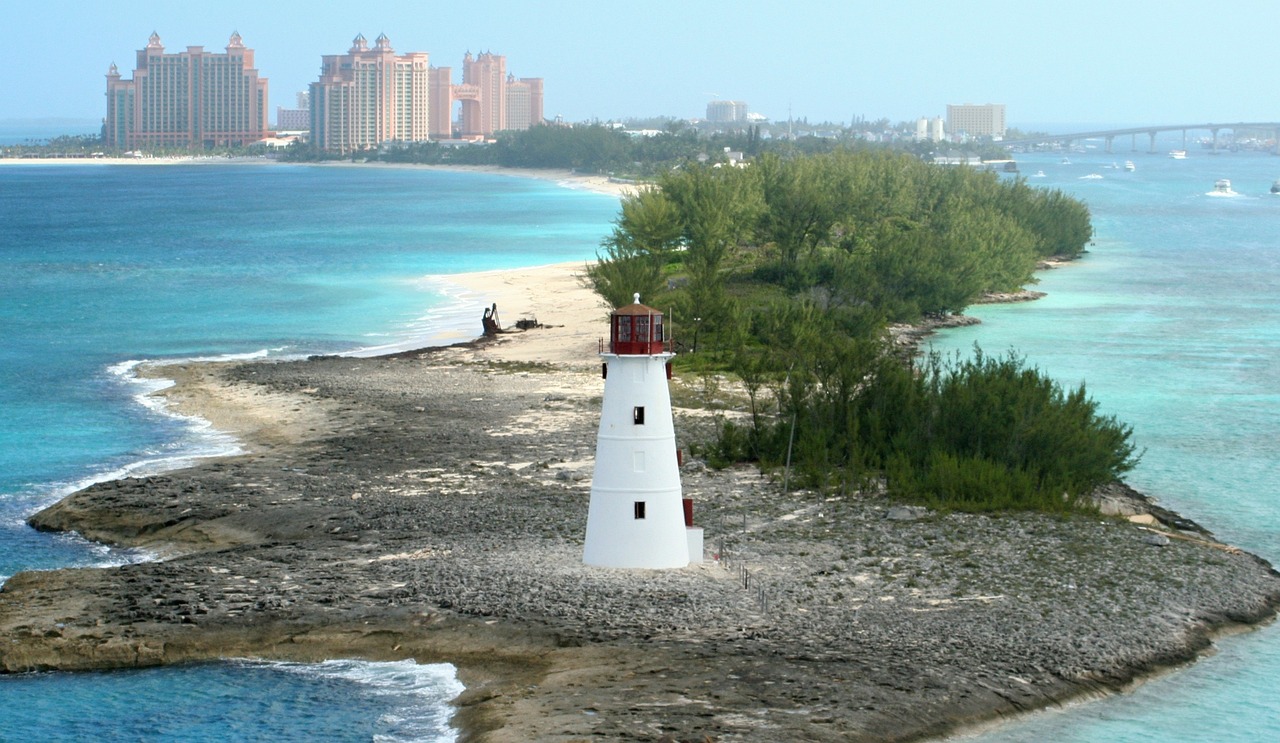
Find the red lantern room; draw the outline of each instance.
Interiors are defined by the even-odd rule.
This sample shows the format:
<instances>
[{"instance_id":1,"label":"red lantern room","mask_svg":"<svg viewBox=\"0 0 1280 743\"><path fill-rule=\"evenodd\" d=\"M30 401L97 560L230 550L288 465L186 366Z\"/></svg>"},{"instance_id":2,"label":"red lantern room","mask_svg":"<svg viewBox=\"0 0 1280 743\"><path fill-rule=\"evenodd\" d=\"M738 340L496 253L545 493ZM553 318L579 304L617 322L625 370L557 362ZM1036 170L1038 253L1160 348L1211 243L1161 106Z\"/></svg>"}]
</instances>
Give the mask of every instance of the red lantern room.
<instances>
[{"instance_id":1,"label":"red lantern room","mask_svg":"<svg viewBox=\"0 0 1280 743\"><path fill-rule=\"evenodd\" d=\"M665 331L662 312L639 303L639 294L635 294L635 303L616 310L611 317L611 327L610 348L612 353L619 355L650 355L665 353Z\"/></svg>"}]
</instances>

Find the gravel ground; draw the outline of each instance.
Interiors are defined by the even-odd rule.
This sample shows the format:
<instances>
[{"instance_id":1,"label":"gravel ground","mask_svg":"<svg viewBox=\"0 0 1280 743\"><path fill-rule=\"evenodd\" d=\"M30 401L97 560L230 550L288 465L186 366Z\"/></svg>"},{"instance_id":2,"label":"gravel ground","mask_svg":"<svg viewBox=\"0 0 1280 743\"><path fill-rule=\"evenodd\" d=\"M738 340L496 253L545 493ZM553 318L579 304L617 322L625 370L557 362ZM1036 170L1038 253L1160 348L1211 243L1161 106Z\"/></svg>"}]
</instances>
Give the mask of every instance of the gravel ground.
<instances>
[{"instance_id":1,"label":"gravel ground","mask_svg":"<svg viewBox=\"0 0 1280 743\"><path fill-rule=\"evenodd\" d=\"M39 529L74 529L93 539L154 549L167 559L114 568L18 574L0 592L0 669L121 667L240 655L309 659L339 655L455 662L466 685L457 720L468 738L488 740L914 740L1125 685L1153 671L1195 658L1218 631L1269 620L1280 600L1279 576L1262 560L1220 544L1164 511L1166 537L1118 517L980 516L902 508L878 493L828 497L809 491L789 492L751 468L712 471L694 460L683 468L684 487L706 532L708 562L680 571L624 571L580 564L601 385L598 376L531 365L451 363L435 353L376 359L318 358L300 362L238 364L220 369L224 385L294 399L298 410L323 405L329 428L296 445L274 447L160 476L94 485L31 519ZM712 420L694 410L677 413L682 446L706 433ZM1118 489L1119 500L1138 510L1151 510L1141 497Z\"/></svg>"}]
</instances>

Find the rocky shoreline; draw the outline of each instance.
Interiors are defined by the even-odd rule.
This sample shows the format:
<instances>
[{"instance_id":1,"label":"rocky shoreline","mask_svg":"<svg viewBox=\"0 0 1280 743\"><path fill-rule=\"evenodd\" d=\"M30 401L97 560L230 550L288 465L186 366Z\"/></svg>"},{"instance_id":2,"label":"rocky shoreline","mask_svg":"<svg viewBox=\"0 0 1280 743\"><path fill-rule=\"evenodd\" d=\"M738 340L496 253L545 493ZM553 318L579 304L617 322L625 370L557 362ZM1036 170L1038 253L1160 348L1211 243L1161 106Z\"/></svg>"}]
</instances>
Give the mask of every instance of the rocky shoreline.
<instances>
[{"instance_id":1,"label":"rocky shoreline","mask_svg":"<svg viewBox=\"0 0 1280 743\"><path fill-rule=\"evenodd\" d=\"M20 573L0 590L0 670L120 668L244 656L307 661L335 657L453 662L466 686L455 720L466 740L917 740L1127 685L1154 671L1188 661L1209 647L1215 633L1270 620L1280 604L1280 576L1263 560L1227 547L1122 487L1107 495L1113 511L1153 514L1148 518L941 514L901 508L877 493L837 497L791 491L751 469L710 470L693 461L683 468L684 487L707 534L709 562L678 571L618 571L582 566L580 557L601 385L594 367L513 362L482 346L364 359L325 357L293 362L213 364L181 370L178 390L211 409L253 411L257 425L239 427L250 452L163 475L97 484L32 517L37 529L77 531L94 540L155 550L166 559L114 568ZM714 423L702 409L680 408L676 427L686 445ZM678 401L708 393L688 384Z\"/></svg>"}]
</instances>

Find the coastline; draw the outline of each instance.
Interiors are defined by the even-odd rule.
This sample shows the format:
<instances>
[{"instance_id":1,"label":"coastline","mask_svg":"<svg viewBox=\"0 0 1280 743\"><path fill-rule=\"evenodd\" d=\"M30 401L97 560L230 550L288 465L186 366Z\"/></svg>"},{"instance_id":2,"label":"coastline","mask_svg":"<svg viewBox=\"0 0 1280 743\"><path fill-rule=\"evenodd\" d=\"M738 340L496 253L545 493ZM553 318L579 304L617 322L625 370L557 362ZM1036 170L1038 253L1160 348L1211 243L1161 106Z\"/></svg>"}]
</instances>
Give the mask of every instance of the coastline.
<instances>
[{"instance_id":1,"label":"coastline","mask_svg":"<svg viewBox=\"0 0 1280 743\"><path fill-rule=\"evenodd\" d=\"M922 514L905 521L890 517L890 502L874 494L830 499L780 489L748 468L715 472L690 462L681 474L721 562L661 573L588 569L579 562L599 390L595 340L604 334L605 309L564 265L446 277L476 294L494 296L504 325L531 313L544 327L502 334L495 340L382 357L190 364L164 371L179 383L163 392L176 405L242 437L250 453L163 475L94 485L32 518L38 528L75 530L100 541L161 549L169 560L117 568L18 574L0 595L0 666L5 669L129 667L243 655L303 661L337 656L453 662L466 686L456 719L469 740L563 740L588 736L731 736L747 740L909 740L955 732L973 724L1119 688L1204 652L1215 633L1270 619L1280 598L1280 577L1262 560L1196 540L1149 545L1144 527L1121 520ZM676 428L686 440L708 425L700 410L680 409Z\"/></svg>"},{"instance_id":2,"label":"coastline","mask_svg":"<svg viewBox=\"0 0 1280 743\"><path fill-rule=\"evenodd\" d=\"M133 158L113 157L89 158L0 158L0 167L30 165L69 166L147 166L151 167L181 165L217 166L222 165L273 165L303 167L342 167L435 170L455 172L467 172L542 180L559 184L565 187L590 191L620 198L635 192L638 186L633 183L620 183L606 176L580 173L563 169L515 168L481 165L446 165L403 163L328 161L312 163L284 163L266 156L227 157L201 156L174 156Z\"/></svg>"}]
</instances>

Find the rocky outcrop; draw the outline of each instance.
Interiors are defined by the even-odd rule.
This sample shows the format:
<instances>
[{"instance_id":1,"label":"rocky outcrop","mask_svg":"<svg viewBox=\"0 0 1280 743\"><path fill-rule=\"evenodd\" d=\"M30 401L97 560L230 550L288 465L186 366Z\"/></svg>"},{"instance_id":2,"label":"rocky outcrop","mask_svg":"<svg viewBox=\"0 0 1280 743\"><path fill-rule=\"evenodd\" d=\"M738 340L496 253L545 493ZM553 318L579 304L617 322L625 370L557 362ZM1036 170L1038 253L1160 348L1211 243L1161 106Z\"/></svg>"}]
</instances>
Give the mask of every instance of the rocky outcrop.
<instances>
[{"instance_id":1,"label":"rocky outcrop","mask_svg":"<svg viewBox=\"0 0 1280 743\"><path fill-rule=\"evenodd\" d=\"M787 492L754 470L686 466L684 487L707 534L708 563L676 571L612 571L580 564L596 418L595 379L584 375L442 364L433 355L377 359L320 358L284 364L243 364L222 371L228 381L280 393L302 392L330 410L332 432L301 444L204 464L167 475L94 485L31 519L41 529L72 529L102 541L148 547L167 559L113 568L18 574L0 590L0 668L6 670L116 668L235 656L310 660L336 656L454 662L467 686L456 719L473 740L566 740L588 738L884 741L917 739L1126 684L1155 669L1196 657L1219 629L1268 619L1280 598L1280 580L1268 564L1176 521L1139 526L1121 517L982 516L904 509L878 495ZM1119 490L1114 499L1150 513L1153 505ZM1156 532L1169 535L1164 547L1148 543Z\"/></svg>"}]
</instances>

